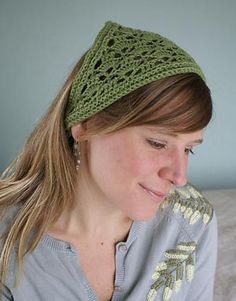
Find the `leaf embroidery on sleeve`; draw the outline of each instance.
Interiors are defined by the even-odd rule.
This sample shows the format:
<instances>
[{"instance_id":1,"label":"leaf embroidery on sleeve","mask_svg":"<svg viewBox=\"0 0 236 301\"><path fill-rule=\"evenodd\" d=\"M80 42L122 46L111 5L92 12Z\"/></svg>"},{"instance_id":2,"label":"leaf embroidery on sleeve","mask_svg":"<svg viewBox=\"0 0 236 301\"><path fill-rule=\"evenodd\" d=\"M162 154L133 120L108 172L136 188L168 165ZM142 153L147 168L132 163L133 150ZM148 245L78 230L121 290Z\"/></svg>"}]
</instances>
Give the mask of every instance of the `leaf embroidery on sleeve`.
<instances>
[{"instance_id":1,"label":"leaf embroidery on sleeve","mask_svg":"<svg viewBox=\"0 0 236 301\"><path fill-rule=\"evenodd\" d=\"M161 204L160 208L164 209L166 207L170 205L172 206L174 213L180 213L184 218L188 220L190 225L195 224L198 220L202 219L203 223L208 224L211 219L213 214L213 210L212 206L204 196L195 188L192 185L188 184L183 187L175 187L168 195L165 201Z\"/></svg>"},{"instance_id":2,"label":"leaf embroidery on sleeve","mask_svg":"<svg viewBox=\"0 0 236 301\"><path fill-rule=\"evenodd\" d=\"M152 276L152 278L154 281L148 293L146 301L154 301L158 291L162 286L163 288L162 301L168 301L171 297L174 290L176 293L180 290L182 282L185 278L189 282L191 282L193 278L194 274L194 255L197 246L195 242L182 242L178 244L176 249L172 249L168 250L164 253L166 260L158 264Z\"/></svg>"}]
</instances>

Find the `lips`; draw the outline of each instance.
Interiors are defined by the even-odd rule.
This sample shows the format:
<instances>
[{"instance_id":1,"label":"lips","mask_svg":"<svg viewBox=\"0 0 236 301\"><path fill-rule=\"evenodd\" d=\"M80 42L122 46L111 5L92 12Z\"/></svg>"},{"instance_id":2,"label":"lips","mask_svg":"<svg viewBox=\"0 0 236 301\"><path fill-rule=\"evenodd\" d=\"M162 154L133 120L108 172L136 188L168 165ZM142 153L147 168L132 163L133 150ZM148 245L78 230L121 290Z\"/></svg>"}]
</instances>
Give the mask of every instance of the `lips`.
<instances>
[{"instance_id":1,"label":"lips","mask_svg":"<svg viewBox=\"0 0 236 301\"><path fill-rule=\"evenodd\" d=\"M162 192L151 189L141 184L139 184L143 189L143 190L151 196L155 201L159 201L159 202L163 200L166 196L166 194Z\"/></svg>"}]
</instances>

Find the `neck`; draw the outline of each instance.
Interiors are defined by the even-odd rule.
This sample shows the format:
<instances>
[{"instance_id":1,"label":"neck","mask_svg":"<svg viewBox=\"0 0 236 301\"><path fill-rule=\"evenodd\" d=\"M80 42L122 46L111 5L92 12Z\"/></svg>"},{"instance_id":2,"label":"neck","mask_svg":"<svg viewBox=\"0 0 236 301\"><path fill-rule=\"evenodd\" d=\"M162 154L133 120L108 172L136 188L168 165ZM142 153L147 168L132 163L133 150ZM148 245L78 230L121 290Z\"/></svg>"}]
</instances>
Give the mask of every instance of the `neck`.
<instances>
[{"instance_id":1,"label":"neck","mask_svg":"<svg viewBox=\"0 0 236 301\"><path fill-rule=\"evenodd\" d=\"M100 242L100 243L105 242L115 244L120 241L125 241L132 223L131 219L124 215L122 211L114 206L111 201L108 200L98 193L95 188L89 185L82 177L78 182L75 197L75 206L73 210L62 214L58 221L51 227L49 232L57 235L61 234L61 237L78 238L89 241Z\"/></svg>"}]
</instances>

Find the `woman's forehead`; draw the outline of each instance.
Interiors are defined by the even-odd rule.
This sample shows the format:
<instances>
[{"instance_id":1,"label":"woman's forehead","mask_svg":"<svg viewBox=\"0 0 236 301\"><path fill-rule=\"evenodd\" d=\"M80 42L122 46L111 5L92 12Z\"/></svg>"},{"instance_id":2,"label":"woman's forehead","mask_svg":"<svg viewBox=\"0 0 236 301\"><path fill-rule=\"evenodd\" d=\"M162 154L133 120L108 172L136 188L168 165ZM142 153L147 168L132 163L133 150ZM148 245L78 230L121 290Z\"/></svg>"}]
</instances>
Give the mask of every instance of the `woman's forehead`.
<instances>
[{"instance_id":1,"label":"woman's forehead","mask_svg":"<svg viewBox=\"0 0 236 301\"><path fill-rule=\"evenodd\" d=\"M204 129L201 129L193 132L187 133L181 133L175 132L172 130L166 127L152 126L148 126L144 125L143 128L151 133L155 135L161 135L168 136L176 138L179 138L184 137L192 142L197 144L201 144L203 141Z\"/></svg>"}]
</instances>

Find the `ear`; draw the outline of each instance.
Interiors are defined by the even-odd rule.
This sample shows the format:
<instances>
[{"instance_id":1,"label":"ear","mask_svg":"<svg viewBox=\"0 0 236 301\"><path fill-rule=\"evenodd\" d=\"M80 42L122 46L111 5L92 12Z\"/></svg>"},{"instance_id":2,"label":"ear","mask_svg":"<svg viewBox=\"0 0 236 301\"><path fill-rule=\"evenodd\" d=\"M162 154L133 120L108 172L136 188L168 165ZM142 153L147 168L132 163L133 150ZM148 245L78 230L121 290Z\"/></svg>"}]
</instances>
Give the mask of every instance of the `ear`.
<instances>
[{"instance_id":1,"label":"ear","mask_svg":"<svg viewBox=\"0 0 236 301\"><path fill-rule=\"evenodd\" d=\"M75 139L73 140L80 141L84 139L82 137L84 136L86 129L86 128L85 124L79 123L76 124L71 127L71 131L72 137Z\"/></svg>"}]
</instances>

